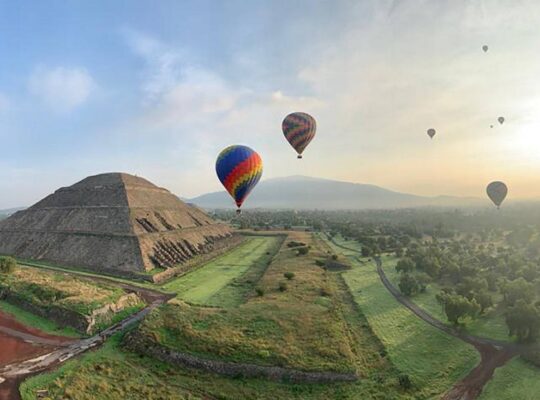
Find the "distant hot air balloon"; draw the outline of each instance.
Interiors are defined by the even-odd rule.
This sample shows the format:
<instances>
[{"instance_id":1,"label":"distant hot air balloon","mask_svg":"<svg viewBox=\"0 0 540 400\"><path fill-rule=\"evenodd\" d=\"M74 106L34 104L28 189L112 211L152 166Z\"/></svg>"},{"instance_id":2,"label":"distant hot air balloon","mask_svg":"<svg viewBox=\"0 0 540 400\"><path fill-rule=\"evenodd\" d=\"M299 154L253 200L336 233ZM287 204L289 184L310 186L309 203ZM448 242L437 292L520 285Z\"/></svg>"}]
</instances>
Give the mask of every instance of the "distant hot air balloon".
<instances>
[{"instance_id":1,"label":"distant hot air balloon","mask_svg":"<svg viewBox=\"0 0 540 400\"><path fill-rule=\"evenodd\" d=\"M428 129L427 132L428 136L432 139L436 133L436 130L432 128Z\"/></svg>"},{"instance_id":2,"label":"distant hot air balloon","mask_svg":"<svg viewBox=\"0 0 540 400\"><path fill-rule=\"evenodd\" d=\"M501 116L501 117L498 118L498 122L502 125L504 123L505 119L505 118Z\"/></svg>"},{"instance_id":3,"label":"distant hot air balloon","mask_svg":"<svg viewBox=\"0 0 540 400\"><path fill-rule=\"evenodd\" d=\"M299 112L295 112L286 116L282 123L282 127L283 133L286 139L296 151L299 159L302 158L302 153L314 137L316 132L316 122L314 118L307 113Z\"/></svg>"},{"instance_id":4,"label":"distant hot air balloon","mask_svg":"<svg viewBox=\"0 0 540 400\"><path fill-rule=\"evenodd\" d=\"M499 208L506 196L508 191L507 186L502 182L498 181L494 181L489 184L486 189L487 194L494 204Z\"/></svg>"},{"instance_id":5,"label":"distant hot air balloon","mask_svg":"<svg viewBox=\"0 0 540 400\"><path fill-rule=\"evenodd\" d=\"M487 45L483 45L482 48L483 51L486 52L488 51L488 46Z\"/></svg>"},{"instance_id":6,"label":"distant hot air balloon","mask_svg":"<svg viewBox=\"0 0 540 400\"><path fill-rule=\"evenodd\" d=\"M217 159L216 164L216 172L220 181L234 200L238 208L236 213L240 214L240 208L247 197L261 178L263 169L262 160L258 153L246 146L240 145L233 145L222 150Z\"/></svg>"},{"instance_id":7,"label":"distant hot air balloon","mask_svg":"<svg viewBox=\"0 0 540 400\"><path fill-rule=\"evenodd\" d=\"M490 125L490 128L493 128L493 125Z\"/></svg>"}]
</instances>

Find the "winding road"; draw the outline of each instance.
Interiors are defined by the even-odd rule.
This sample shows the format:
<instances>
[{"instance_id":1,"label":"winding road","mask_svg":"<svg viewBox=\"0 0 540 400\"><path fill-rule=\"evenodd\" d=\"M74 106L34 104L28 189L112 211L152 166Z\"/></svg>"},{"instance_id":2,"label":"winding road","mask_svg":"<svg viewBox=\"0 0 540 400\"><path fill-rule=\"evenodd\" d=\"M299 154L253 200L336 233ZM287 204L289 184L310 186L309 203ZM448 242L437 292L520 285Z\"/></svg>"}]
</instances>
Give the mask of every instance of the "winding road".
<instances>
[{"instance_id":1,"label":"winding road","mask_svg":"<svg viewBox=\"0 0 540 400\"><path fill-rule=\"evenodd\" d=\"M380 257L373 257L381 281L385 287L399 303L406 307L417 316L427 323L436 328L463 341L472 345L477 349L481 356L481 361L472 371L460 381L455 384L448 392L444 394L441 400L475 400L480 394L484 386L492 377L495 369L505 364L516 355L523 354L531 350L528 346L471 335L461 332L435 318L408 298L402 295L400 291L390 282L383 269ZM360 253L357 249L350 248L337 243L333 238L327 235L328 239L337 247L353 252Z\"/></svg>"}]
</instances>

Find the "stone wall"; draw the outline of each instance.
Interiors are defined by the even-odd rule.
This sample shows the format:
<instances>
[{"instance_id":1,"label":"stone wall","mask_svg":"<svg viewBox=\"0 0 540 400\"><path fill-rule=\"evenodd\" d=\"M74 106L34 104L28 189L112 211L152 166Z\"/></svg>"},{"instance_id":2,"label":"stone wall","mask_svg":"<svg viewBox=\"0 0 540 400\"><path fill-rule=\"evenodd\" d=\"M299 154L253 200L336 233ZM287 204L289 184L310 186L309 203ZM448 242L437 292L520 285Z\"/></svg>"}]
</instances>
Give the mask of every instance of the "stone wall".
<instances>
[{"instance_id":1,"label":"stone wall","mask_svg":"<svg viewBox=\"0 0 540 400\"><path fill-rule=\"evenodd\" d=\"M358 380L358 375L351 373L340 373L328 371L314 372L271 366L263 366L254 364L242 363L238 363L208 359L174 351L161 346L142 336L136 331L132 331L125 336L124 340L124 344L129 350L152 357L171 364L205 371L236 378L261 378L276 381L291 383L317 383L350 382Z\"/></svg>"}]
</instances>

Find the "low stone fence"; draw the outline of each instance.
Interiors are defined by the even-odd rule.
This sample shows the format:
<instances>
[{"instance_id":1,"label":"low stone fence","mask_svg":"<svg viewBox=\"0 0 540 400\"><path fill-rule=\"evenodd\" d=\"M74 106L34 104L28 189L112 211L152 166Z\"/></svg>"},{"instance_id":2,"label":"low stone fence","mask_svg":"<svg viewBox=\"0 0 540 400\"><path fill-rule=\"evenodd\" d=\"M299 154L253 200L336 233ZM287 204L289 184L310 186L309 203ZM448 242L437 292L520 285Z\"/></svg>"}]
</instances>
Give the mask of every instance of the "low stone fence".
<instances>
[{"instance_id":1,"label":"low stone fence","mask_svg":"<svg viewBox=\"0 0 540 400\"><path fill-rule=\"evenodd\" d=\"M289 383L321 383L344 382L352 382L358 380L358 375L351 373L341 373L328 371L312 372L274 366L265 366L253 364L213 360L199 357L165 348L143 337L134 330L125 336L124 340L124 344L129 350L152 357L171 364L205 371L236 378L240 377L247 378L260 378Z\"/></svg>"}]
</instances>

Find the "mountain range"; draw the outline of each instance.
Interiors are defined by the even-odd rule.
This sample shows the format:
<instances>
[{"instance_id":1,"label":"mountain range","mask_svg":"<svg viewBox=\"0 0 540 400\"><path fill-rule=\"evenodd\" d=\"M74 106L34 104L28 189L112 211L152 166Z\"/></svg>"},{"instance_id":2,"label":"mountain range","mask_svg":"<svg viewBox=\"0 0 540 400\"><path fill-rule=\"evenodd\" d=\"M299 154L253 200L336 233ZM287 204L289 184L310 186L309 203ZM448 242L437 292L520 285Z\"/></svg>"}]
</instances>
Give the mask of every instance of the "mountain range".
<instances>
[{"instance_id":1,"label":"mountain range","mask_svg":"<svg viewBox=\"0 0 540 400\"><path fill-rule=\"evenodd\" d=\"M347 182L303 176L291 176L287 177L268 179L260 182L251 194L245 204L244 208L289 209L315 209L338 210L406 208L423 207L460 207L483 206L489 205L488 200L470 197L441 196L429 197L397 192L373 185ZM221 191L206 194L187 200L187 201L205 209L233 208L234 204L227 192Z\"/></svg>"}]
</instances>

